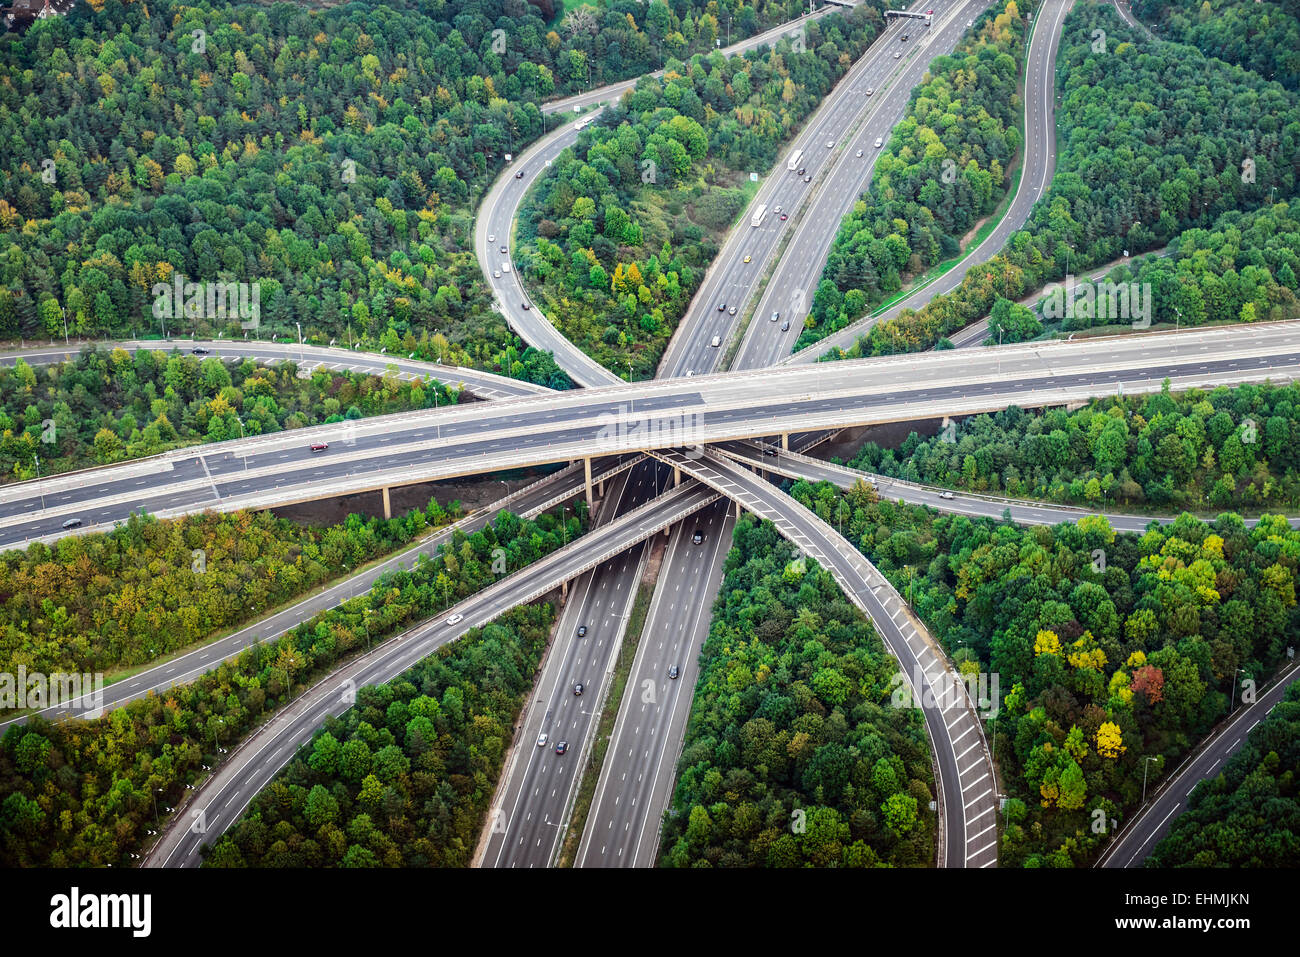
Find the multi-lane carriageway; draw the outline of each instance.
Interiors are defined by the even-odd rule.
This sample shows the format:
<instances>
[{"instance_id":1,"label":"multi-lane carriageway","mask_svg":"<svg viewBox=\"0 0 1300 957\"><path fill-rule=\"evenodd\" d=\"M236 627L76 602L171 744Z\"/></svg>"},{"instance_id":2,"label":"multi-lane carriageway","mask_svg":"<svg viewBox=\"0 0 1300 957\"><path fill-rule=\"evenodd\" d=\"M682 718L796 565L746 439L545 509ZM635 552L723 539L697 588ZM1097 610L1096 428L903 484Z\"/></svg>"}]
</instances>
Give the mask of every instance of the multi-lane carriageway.
<instances>
[{"instance_id":1,"label":"multi-lane carriageway","mask_svg":"<svg viewBox=\"0 0 1300 957\"><path fill-rule=\"evenodd\" d=\"M939 352L781 368L761 375L743 372L644 382L422 411L215 444L36 482L19 483L0 490L0 546L59 532L63 521L79 517L87 528L110 526L140 509L165 517L212 509L258 508L443 478L566 461L588 461L600 455L998 410L1011 405L1033 408L1116 394L1160 391L1167 379L1173 389L1295 378L1300 358L1300 330L1293 324L1277 323L952 352ZM330 443L325 453L311 454L309 444Z\"/></svg>"}]
</instances>

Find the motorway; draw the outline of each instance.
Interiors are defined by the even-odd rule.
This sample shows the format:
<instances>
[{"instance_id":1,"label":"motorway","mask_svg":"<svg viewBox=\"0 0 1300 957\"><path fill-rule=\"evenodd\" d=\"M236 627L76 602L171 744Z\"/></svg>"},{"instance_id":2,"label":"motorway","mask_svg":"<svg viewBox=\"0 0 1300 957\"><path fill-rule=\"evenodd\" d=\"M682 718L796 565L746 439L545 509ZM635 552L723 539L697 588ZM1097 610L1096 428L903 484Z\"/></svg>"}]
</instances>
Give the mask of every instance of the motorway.
<instances>
[{"instance_id":1,"label":"motorway","mask_svg":"<svg viewBox=\"0 0 1300 957\"><path fill-rule=\"evenodd\" d=\"M475 251L500 311L514 332L533 347L551 352L559 366L579 385L589 387L619 382L619 377L599 364L561 334L559 330L530 299L511 258L514 227L519 208L530 189L563 151L577 142L579 136L578 123L568 121L530 146L499 176L485 196L475 222ZM627 80L549 104L546 113L605 106L636 85L637 80ZM784 36L798 32L807 20L820 18L832 10L827 8L729 46L720 52L729 57L774 43ZM661 70L651 76L662 76Z\"/></svg>"},{"instance_id":2,"label":"motorway","mask_svg":"<svg viewBox=\"0 0 1300 957\"><path fill-rule=\"evenodd\" d=\"M381 376L393 369L399 379L410 380L431 378L451 387L460 387L484 400L543 394L552 391L545 387L479 370L375 353L337 348L253 340L191 340L167 339L92 343L104 351L120 348L132 352L142 349L170 353L173 348L188 354L196 347L206 349L209 356L232 362L248 359L268 365L294 360L303 369L325 368L330 371L348 371ZM93 344L77 342L60 347L56 345L40 346L32 345L22 349L0 352L0 364L11 365L20 357L32 365L55 363L75 358L83 347Z\"/></svg>"},{"instance_id":3,"label":"motorway","mask_svg":"<svg viewBox=\"0 0 1300 957\"><path fill-rule=\"evenodd\" d=\"M674 451L654 454L773 523L782 535L832 573L850 601L868 617L887 648L894 655L911 691L911 700L922 708L936 772L936 797L943 815L938 851L942 867L995 867L997 859L996 777L975 705L948 659L883 575L853 546L809 510L760 477L730 459L708 450L697 460Z\"/></svg>"},{"instance_id":4,"label":"motorway","mask_svg":"<svg viewBox=\"0 0 1300 957\"><path fill-rule=\"evenodd\" d=\"M764 290L741 344L734 367L757 368L769 367L788 355L802 332L814 290L842 221L858 197L866 192L881 151L874 146L877 137L887 145L894 126L902 119L914 88L922 82L935 58L952 52L972 21L979 17L991 0L970 0L940 9L931 28L910 19L890 28L886 43L865 75L854 80L850 93L863 108L872 107L866 119L831 156L826 169L813 172L819 192L805 211L792 217L793 233ZM819 141L812 160L819 161L826 150ZM770 320L774 313L790 323L782 332L783 323ZM910 33L913 39L905 44L899 38L900 33ZM893 59L894 52L904 52L902 62ZM872 98L864 97L867 87L875 89ZM930 9L928 2L911 9ZM793 173L778 173L797 181Z\"/></svg>"},{"instance_id":5,"label":"motorway","mask_svg":"<svg viewBox=\"0 0 1300 957\"><path fill-rule=\"evenodd\" d=\"M1250 730L1266 717L1282 698L1288 686L1300 677L1300 661L1279 675L1278 679L1259 694L1255 702L1240 707L1158 788L1153 779L1151 799L1118 833L1115 840L1099 858L1095 867L1122 868L1140 867L1159 841L1167 834L1175 814L1188 808L1191 795L1199 783L1212 777L1240 748Z\"/></svg>"},{"instance_id":6,"label":"motorway","mask_svg":"<svg viewBox=\"0 0 1300 957\"><path fill-rule=\"evenodd\" d=\"M198 866L200 850L234 822L258 791L267 784L328 716L340 713L352 704L342 690L389 681L468 630L485 625L512 608L533 601L606 562L616 559L653 535L717 500L719 494L692 482L661 495L495 583L446 611L446 618L433 619L387 641L318 682L242 743L175 814L146 860L146 866ZM204 830L193 830L191 822L203 816Z\"/></svg>"},{"instance_id":7,"label":"motorway","mask_svg":"<svg viewBox=\"0 0 1300 957\"><path fill-rule=\"evenodd\" d=\"M481 863L491 867L549 866L561 842L566 814L585 763L587 742L598 717L638 588L646 545L640 544L575 581L557 626L555 641L534 686L534 697L514 737L514 746L497 795ZM602 523L655 497L669 479L669 470L655 462L645 460L616 482L600 505L598 521ZM556 749L563 743L568 749L562 754ZM548 735L543 745L537 744L542 734ZM582 684L582 695L574 693L578 684Z\"/></svg>"},{"instance_id":8,"label":"motorway","mask_svg":"<svg viewBox=\"0 0 1300 957\"><path fill-rule=\"evenodd\" d=\"M504 508L521 517L530 518L581 495L584 483L582 467L566 468L518 490L440 530L362 572L356 573L232 634L170 659L159 660L148 668L105 687L102 701L77 700L35 712L47 720L97 716L97 711L120 707L135 699L192 681L256 643L273 640L323 611L334 608L356 596L365 594L380 577L395 571L413 568L420 555L434 556L459 531L470 534L486 525ZM622 462L603 463L596 473L597 481L610 480L633 465L633 456ZM0 733L10 724L26 723L26 715L0 722Z\"/></svg>"},{"instance_id":9,"label":"motorway","mask_svg":"<svg viewBox=\"0 0 1300 957\"><path fill-rule=\"evenodd\" d=\"M425 410L219 443L68 475L14 484L0 489L1 545L59 533L62 522L77 517L87 526L106 526L143 509L163 518L208 509L258 508L418 482L615 453L997 410L1013 404L1029 408L1086 400L1098 396L1159 391L1167 379L1172 389L1294 379L1300 362L1300 329L1293 323L1262 323L1244 327L1170 331L1145 335L914 354L782 368L759 377L743 372L660 380ZM339 445L315 456L306 447L314 441Z\"/></svg>"},{"instance_id":10,"label":"motorway","mask_svg":"<svg viewBox=\"0 0 1300 957\"><path fill-rule=\"evenodd\" d=\"M896 317L905 309L920 309L935 296L950 292L959 286L970 268L987 261L1003 248L1013 234L1023 228L1035 204L1045 195L1054 172L1056 158L1055 75L1062 24L1074 0L1045 0L1034 21L1025 74L1025 141L1022 147L1022 173L1016 193L997 226L955 265L941 276L883 310L855 322L782 360L786 364L810 363L836 348L848 349L876 323Z\"/></svg>"}]
</instances>

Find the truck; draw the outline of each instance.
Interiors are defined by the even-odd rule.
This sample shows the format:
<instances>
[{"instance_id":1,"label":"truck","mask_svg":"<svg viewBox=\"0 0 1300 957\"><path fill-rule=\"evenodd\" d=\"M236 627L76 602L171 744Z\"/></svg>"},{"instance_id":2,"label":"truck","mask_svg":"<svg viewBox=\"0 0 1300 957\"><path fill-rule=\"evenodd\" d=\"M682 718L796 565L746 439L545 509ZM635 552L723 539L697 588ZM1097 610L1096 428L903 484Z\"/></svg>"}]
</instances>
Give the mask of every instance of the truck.
<instances>
[{"instance_id":1,"label":"truck","mask_svg":"<svg viewBox=\"0 0 1300 957\"><path fill-rule=\"evenodd\" d=\"M761 226L766 210L766 205L760 205L756 207L751 219L751 227L757 227Z\"/></svg>"},{"instance_id":2,"label":"truck","mask_svg":"<svg viewBox=\"0 0 1300 957\"><path fill-rule=\"evenodd\" d=\"M803 149L799 149L792 152L789 157L787 165L788 171L795 171L799 168L799 163L803 155Z\"/></svg>"}]
</instances>

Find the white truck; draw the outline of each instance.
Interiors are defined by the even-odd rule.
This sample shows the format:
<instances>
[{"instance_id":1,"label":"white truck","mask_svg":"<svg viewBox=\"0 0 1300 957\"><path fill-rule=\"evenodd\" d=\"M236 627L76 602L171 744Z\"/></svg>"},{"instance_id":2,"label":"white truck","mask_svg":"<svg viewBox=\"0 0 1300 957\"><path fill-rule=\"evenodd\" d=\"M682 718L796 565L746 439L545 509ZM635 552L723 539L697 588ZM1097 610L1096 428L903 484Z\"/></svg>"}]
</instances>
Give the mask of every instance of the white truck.
<instances>
[{"instance_id":1,"label":"white truck","mask_svg":"<svg viewBox=\"0 0 1300 957\"><path fill-rule=\"evenodd\" d=\"M798 169L800 161L803 155L803 149L792 151L788 159L787 166L788 171L795 171Z\"/></svg>"}]
</instances>

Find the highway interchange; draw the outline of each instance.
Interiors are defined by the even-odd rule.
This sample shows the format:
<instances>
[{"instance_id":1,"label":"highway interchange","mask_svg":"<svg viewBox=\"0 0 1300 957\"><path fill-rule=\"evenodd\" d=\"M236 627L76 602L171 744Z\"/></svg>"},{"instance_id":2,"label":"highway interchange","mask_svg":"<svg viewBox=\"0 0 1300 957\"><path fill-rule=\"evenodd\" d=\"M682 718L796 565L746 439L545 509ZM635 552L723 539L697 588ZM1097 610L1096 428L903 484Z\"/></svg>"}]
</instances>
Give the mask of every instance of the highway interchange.
<instances>
[{"instance_id":1,"label":"highway interchange","mask_svg":"<svg viewBox=\"0 0 1300 957\"><path fill-rule=\"evenodd\" d=\"M584 492L584 458L609 490L600 497L595 530L565 550L567 566L539 563L470 599L459 627L431 623L344 667L361 683L387 680L475 624L569 581L569 594L532 700L523 715L480 856L488 866L544 866L553 863L647 551L645 527L669 534L655 593L578 852L578 866L651 866L657 858L657 825L669 800L701 645L734 518L716 492L686 476L729 477L728 497L773 520L804 550L827 564L904 665L934 645L864 558L780 491L735 463L746 460L776 474L848 483L858 477L792 451L765 456L749 439L812 441L811 430L1082 400L1094 395L1157 390L1166 376L1178 386L1294 378L1300 341L1285 325L1115 340L1099 361L1097 343L1057 344L917 356L803 367L831 346L852 344L863 324L791 357L783 369L752 376L787 354L802 324L800 290L814 287L840 218L870 180L876 136L887 137L930 59L950 49L988 3L973 1L938 11L931 31L916 28L906 58L893 59L900 26L894 22L825 101L790 148L804 148L811 184L786 169L784 153L755 201L788 213L754 229L746 212L719 253L652 383L625 383L568 343L527 301L515 270L494 278L520 204L533 182L578 135L571 121L523 152L487 194L476 232L476 251L510 325L531 345L549 350L582 390L561 394L482 373L396 359L396 375L435 377L492 401L229 443L0 490L4 545L55 535L68 516L101 528L139 509L168 516L208 508L262 507L334 494L529 465L575 462L508 504L532 512ZM983 735L969 702L948 714L926 712L945 815L945 866L992 866L996 861L996 832L988 819L996 798ZM1053 72L1061 22L1070 3L1048 1L1039 13L1028 58L1027 151L1019 189L998 229L944 277L893 306L888 316L957 286L967 266L995 254L1044 191L1054 168ZM334 706L322 682L236 751L183 809L207 808L208 831L227 826ZM1045 523L1073 519L1080 511L963 495L948 501L936 490L875 478L883 494L952 511ZM330 367L383 371L391 358L270 343L214 343L212 354L307 360ZM150 864L195 864L204 835L172 826L150 856ZM191 659L169 678L157 667L142 675L133 695L192 677L207 667ZM609 103L630 83L573 97L583 108ZM220 661L253 639L242 632L204 654ZM297 620L342 599L333 589L304 603ZM69 350L48 347L26 351L29 361L55 361ZM729 351L711 346L714 336L738 345L730 374L720 372ZM284 632L294 618L258 623L257 637ZM1140 530L1150 518L1110 515L1115 528ZM718 448L689 458L659 449L707 444ZM331 442L330 454L313 458L304 447L314 440ZM772 310L793 318L787 334L767 318ZM653 451L678 470L630 454ZM571 753L556 756L552 746L564 737ZM669 661L681 668L680 680L665 678ZM594 561L613 539L621 550ZM706 533L700 546L688 540L697 527ZM486 521L500 502L471 520ZM533 745L546 730L548 747Z\"/></svg>"}]
</instances>

